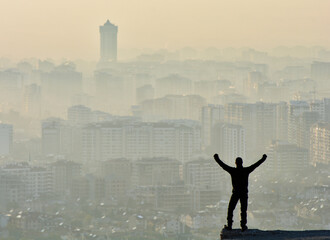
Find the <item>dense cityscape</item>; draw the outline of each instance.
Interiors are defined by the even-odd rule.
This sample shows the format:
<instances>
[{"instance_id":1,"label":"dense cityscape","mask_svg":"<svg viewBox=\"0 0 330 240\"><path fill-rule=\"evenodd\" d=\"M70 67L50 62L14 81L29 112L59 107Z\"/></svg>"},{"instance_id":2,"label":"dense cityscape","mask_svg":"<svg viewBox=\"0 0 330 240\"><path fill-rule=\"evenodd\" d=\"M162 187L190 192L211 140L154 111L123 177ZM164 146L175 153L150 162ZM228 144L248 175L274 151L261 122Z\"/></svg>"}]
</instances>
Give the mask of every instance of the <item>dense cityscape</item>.
<instances>
[{"instance_id":1,"label":"dense cityscape","mask_svg":"<svg viewBox=\"0 0 330 240\"><path fill-rule=\"evenodd\" d=\"M244 166L249 166L261 158L265 152L269 157L250 177L248 223L252 228L303 230L330 229L330 50L322 47L278 47L269 52L246 48L202 49L186 48L170 51L165 49L144 52L124 61L117 60L117 39L118 27L107 20L100 28L100 60L96 62L29 58L17 61L0 57L0 238L5 240L18 239L189 239L216 239L220 229L226 221L227 207L231 192L230 176L221 169L212 157L216 152L227 165L234 166L236 157L243 157ZM238 206L235 212L234 225L239 223Z\"/></svg>"}]
</instances>

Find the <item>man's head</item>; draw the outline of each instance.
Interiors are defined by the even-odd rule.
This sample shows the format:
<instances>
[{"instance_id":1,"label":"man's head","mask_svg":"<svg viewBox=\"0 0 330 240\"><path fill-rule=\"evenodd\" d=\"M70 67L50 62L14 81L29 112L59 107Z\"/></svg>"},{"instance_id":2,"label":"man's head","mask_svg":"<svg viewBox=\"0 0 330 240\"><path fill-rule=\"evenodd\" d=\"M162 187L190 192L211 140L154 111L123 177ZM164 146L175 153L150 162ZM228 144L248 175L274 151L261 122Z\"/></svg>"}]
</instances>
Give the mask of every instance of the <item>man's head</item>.
<instances>
[{"instance_id":1,"label":"man's head","mask_svg":"<svg viewBox=\"0 0 330 240\"><path fill-rule=\"evenodd\" d=\"M237 157L235 162L236 164L237 169L238 167L242 167L243 163L243 161L241 157Z\"/></svg>"}]
</instances>

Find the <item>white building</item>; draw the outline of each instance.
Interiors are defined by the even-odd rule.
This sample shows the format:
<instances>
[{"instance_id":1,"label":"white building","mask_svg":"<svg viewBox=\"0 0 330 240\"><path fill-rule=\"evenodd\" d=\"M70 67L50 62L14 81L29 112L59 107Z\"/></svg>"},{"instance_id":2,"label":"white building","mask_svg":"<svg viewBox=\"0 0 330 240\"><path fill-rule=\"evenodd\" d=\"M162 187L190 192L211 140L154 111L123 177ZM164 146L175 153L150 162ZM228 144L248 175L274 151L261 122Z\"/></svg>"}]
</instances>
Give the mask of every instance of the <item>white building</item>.
<instances>
[{"instance_id":1,"label":"white building","mask_svg":"<svg viewBox=\"0 0 330 240\"><path fill-rule=\"evenodd\" d=\"M311 159L310 159L312 164L329 164L330 162L330 124L328 123L316 123L318 124L314 124L311 128L310 141L310 155Z\"/></svg>"},{"instance_id":2,"label":"white building","mask_svg":"<svg viewBox=\"0 0 330 240\"><path fill-rule=\"evenodd\" d=\"M45 194L51 193L53 190L53 177L52 173L49 169L41 167L35 167L31 166L27 163L15 163L17 164L12 164L4 166L1 170L2 172L7 174L7 176L13 176L22 181L20 182L24 185L26 197L32 198L36 198L41 196Z\"/></svg>"},{"instance_id":3,"label":"white building","mask_svg":"<svg viewBox=\"0 0 330 240\"><path fill-rule=\"evenodd\" d=\"M104 161L115 158L122 158L133 159L160 157L166 157L178 160L184 162L192 158L196 152L201 151L200 138L200 126L192 127L177 123L170 123L166 122L150 123L122 121L114 121L88 125L82 131L82 158L84 162L92 164L99 161Z\"/></svg>"}]
</instances>

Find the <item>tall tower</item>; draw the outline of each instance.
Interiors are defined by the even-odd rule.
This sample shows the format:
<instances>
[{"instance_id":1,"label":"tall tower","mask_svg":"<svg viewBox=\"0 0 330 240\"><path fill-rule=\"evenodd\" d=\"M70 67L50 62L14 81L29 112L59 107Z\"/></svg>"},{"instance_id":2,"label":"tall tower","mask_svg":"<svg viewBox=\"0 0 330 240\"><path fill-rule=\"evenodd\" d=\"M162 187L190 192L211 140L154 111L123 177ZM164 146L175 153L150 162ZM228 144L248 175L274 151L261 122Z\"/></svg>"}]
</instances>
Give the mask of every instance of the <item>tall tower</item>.
<instances>
[{"instance_id":1,"label":"tall tower","mask_svg":"<svg viewBox=\"0 0 330 240\"><path fill-rule=\"evenodd\" d=\"M100 32L100 61L104 62L105 61L117 61L117 37L118 27L110 22L108 19L105 24L99 28Z\"/></svg>"}]
</instances>

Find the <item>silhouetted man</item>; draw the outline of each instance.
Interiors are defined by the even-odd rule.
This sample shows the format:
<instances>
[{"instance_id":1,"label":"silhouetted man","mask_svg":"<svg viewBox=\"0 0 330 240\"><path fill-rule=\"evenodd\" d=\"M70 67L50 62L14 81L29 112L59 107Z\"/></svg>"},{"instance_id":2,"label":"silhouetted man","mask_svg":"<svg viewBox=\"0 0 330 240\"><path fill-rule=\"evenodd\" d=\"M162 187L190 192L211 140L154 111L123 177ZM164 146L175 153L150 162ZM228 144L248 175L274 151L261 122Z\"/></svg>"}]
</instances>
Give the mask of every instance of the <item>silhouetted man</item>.
<instances>
[{"instance_id":1,"label":"silhouetted man","mask_svg":"<svg viewBox=\"0 0 330 240\"><path fill-rule=\"evenodd\" d=\"M237 204L238 200L240 200L241 208L241 227L242 231L248 230L246 225L247 219L248 193L248 180L249 174L253 171L266 160L267 156L266 154L263 154L262 158L254 164L248 167L243 168L243 162L242 158L238 157L235 162L236 164L236 168L229 166L222 162L217 154L215 153L214 158L219 165L226 171L231 175L233 191L232 189L232 195L228 206L227 221L227 225L225 225L225 229L230 230L232 229L233 217L233 212Z\"/></svg>"}]
</instances>

